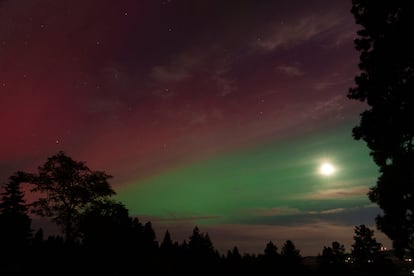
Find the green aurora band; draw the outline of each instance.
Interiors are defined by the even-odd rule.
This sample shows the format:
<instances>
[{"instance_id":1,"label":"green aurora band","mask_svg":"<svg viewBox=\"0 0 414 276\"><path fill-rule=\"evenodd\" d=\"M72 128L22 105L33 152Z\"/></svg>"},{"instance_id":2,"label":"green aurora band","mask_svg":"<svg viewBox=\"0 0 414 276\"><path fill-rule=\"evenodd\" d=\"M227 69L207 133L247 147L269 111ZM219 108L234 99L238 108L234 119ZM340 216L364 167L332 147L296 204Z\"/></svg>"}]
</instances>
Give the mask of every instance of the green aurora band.
<instances>
[{"instance_id":1,"label":"green aurora band","mask_svg":"<svg viewBox=\"0 0 414 276\"><path fill-rule=\"evenodd\" d=\"M130 211L131 215L142 216L168 221L178 220L182 218L193 218L198 224L223 223L241 223L258 224L292 219L296 217L315 217L350 211L371 206L366 194L368 188L374 185L378 174L377 169L370 156L367 148L363 142L353 140L351 133L352 126L348 123L344 125L290 139L228 153L206 160L184 166L126 185L118 193L117 198L124 203ZM330 176L322 176L317 169L324 161L328 161L335 166L336 172Z\"/></svg>"}]
</instances>

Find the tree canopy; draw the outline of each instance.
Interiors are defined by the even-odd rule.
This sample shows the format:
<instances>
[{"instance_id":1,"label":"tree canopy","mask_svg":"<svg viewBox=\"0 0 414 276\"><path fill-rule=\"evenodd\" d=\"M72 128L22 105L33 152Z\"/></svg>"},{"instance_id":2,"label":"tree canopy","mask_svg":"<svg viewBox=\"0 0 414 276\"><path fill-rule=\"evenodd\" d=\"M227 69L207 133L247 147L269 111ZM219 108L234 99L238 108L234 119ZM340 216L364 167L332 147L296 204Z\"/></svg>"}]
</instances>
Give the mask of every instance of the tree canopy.
<instances>
[{"instance_id":1,"label":"tree canopy","mask_svg":"<svg viewBox=\"0 0 414 276\"><path fill-rule=\"evenodd\" d=\"M363 225L355 226L354 233L355 233L354 237L354 242L352 246L352 254L355 260L359 263L363 264L368 263L372 263L378 260L380 256L381 243L377 242L374 236L374 231L368 227L362 224Z\"/></svg>"},{"instance_id":2,"label":"tree canopy","mask_svg":"<svg viewBox=\"0 0 414 276\"><path fill-rule=\"evenodd\" d=\"M345 260L345 246L337 241L333 241L331 247L327 246L329 247L324 246L322 251L322 255L320 256L319 257L320 262L325 265L332 265L343 264Z\"/></svg>"},{"instance_id":3,"label":"tree canopy","mask_svg":"<svg viewBox=\"0 0 414 276\"><path fill-rule=\"evenodd\" d=\"M0 246L2 250L14 248L20 251L20 247L26 244L31 236L31 219L27 213L28 209L24 198L24 194L21 190L21 184L24 180L24 174L18 171L17 173L9 177L9 182L5 185L4 190L1 194L0 211Z\"/></svg>"},{"instance_id":4,"label":"tree canopy","mask_svg":"<svg viewBox=\"0 0 414 276\"><path fill-rule=\"evenodd\" d=\"M414 255L414 165L414 121L414 41L411 36L414 19L414 9L411 2L402 0L386 1L352 0L353 5L351 11L354 16L356 23L363 27L357 32L358 37L355 41L355 47L360 53L359 74L355 79L356 86L349 90L348 97L364 102L369 106L361 115L360 124L353 129L353 135L356 140L361 139L365 141L375 162L379 166L380 175L375 186L370 189L369 196L370 200L378 205L384 212L377 217L377 226L382 231L393 241L394 248L401 254L406 250Z\"/></svg>"},{"instance_id":5,"label":"tree canopy","mask_svg":"<svg viewBox=\"0 0 414 276\"><path fill-rule=\"evenodd\" d=\"M43 165L38 168L38 173L30 175L28 181L35 185L32 192L38 192L42 195L37 201L33 203L33 209L38 215L52 217L56 224L63 227L66 241L71 242L75 240L77 234L79 221L80 217L90 205L106 199L115 194L114 190L109 185L108 180L111 176L101 171L93 171L88 168L84 162L75 161L63 152L60 152L55 155L51 156Z\"/></svg>"}]
</instances>

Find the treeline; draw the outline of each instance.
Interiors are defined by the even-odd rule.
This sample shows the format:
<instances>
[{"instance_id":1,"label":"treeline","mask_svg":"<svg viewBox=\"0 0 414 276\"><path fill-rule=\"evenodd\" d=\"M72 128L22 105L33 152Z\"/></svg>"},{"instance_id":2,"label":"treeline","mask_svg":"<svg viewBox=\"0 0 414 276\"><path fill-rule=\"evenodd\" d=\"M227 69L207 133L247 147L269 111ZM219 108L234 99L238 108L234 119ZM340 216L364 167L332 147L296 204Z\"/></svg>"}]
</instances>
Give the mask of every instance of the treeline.
<instances>
[{"instance_id":1,"label":"treeline","mask_svg":"<svg viewBox=\"0 0 414 276\"><path fill-rule=\"evenodd\" d=\"M305 273L309 275L346 275L363 273L359 275L393 275L395 269L392 263L387 262L380 249L381 245L374 238L373 231L364 225L356 226L353 246L350 254L346 253L343 245L336 241L330 246L324 247L314 267L306 264L299 250L291 240L287 240L280 249L270 240L265 246L263 253L258 254L240 253L236 246L225 254L220 254L215 248L208 234L200 231L198 227L194 228L188 239L181 242L174 241L167 230L161 242L157 240L154 230L150 222L143 223L128 214L128 210L123 204L110 198L115 194L108 182L110 176L103 172L89 170L85 163L75 161L63 152L59 152L38 168L38 173L17 172L10 177L1 194L0 205L0 275L176 275L219 275L226 274L269 275L299 275ZM42 229L32 230L30 213L51 218L62 230L62 235L44 237ZM22 190L28 191L38 197L32 204L26 204L25 195Z\"/></svg>"}]
</instances>

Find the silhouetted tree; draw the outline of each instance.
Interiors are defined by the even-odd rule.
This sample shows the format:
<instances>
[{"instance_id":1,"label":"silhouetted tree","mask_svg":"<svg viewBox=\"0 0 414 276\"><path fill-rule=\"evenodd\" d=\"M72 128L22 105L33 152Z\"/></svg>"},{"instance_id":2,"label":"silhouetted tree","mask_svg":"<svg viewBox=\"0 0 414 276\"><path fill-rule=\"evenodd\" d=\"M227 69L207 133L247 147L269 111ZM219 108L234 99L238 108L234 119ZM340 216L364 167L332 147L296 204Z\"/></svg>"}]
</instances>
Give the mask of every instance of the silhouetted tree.
<instances>
[{"instance_id":1,"label":"silhouetted tree","mask_svg":"<svg viewBox=\"0 0 414 276\"><path fill-rule=\"evenodd\" d=\"M322 253L323 254L319 257L319 261L324 264L340 264L344 263L345 259L345 249L344 245L336 241L332 242L332 247L326 247L324 246Z\"/></svg>"},{"instance_id":2,"label":"silhouetted tree","mask_svg":"<svg viewBox=\"0 0 414 276\"><path fill-rule=\"evenodd\" d=\"M178 268L181 264L181 256L178 243L173 241L170 233L167 229L166 231L163 240L160 246L160 250L161 258L164 268L164 273L171 273L171 271L177 271Z\"/></svg>"},{"instance_id":3,"label":"silhouetted tree","mask_svg":"<svg viewBox=\"0 0 414 276\"><path fill-rule=\"evenodd\" d=\"M104 200L100 201L97 201L89 205L85 210L80 218L79 231L82 235L83 244L86 246L98 247L105 250L115 250L125 246L129 242L128 235L131 225L131 220L128 215L128 211L125 206L121 203L110 200Z\"/></svg>"},{"instance_id":4,"label":"silhouetted tree","mask_svg":"<svg viewBox=\"0 0 414 276\"><path fill-rule=\"evenodd\" d=\"M357 262L361 264L377 262L380 256L381 243L377 242L374 236L374 231L362 224L363 225L355 226L354 232L355 234L353 238L354 240L351 253L355 260Z\"/></svg>"},{"instance_id":5,"label":"silhouetted tree","mask_svg":"<svg viewBox=\"0 0 414 276\"><path fill-rule=\"evenodd\" d=\"M156 239L156 235L154 230L150 221L148 221L144 226L144 237L145 249L153 251L158 248L158 243Z\"/></svg>"},{"instance_id":6,"label":"silhouetted tree","mask_svg":"<svg viewBox=\"0 0 414 276\"><path fill-rule=\"evenodd\" d=\"M160 246L161 249L166 251L170 251L171 250L173 246L173 242L171 238L171 236L168 230L166 230L163 240Z\"/></svg>"},{"instance_id":7,"label":"silhouetted tree","mask_svg":"<svg viewBox=\"0 0 414 276\"><path fill-rule=\"evenodd\" d=\"M224 274L239 275L246 272L244 263L245 264L237 246L234 246L232 250L228 250L226 258L222 257L222 262L224 270L220 269L221 274L226 275Z\"/></svg>"},{"instance_id":8,"label":"silhouetted tree","mask_svg":"<svg viewBox=\"0 0 414 276\"><path fill-rule=\"evenodd\" d=\"M39 243L43 242L44 240L44 232L42 228L39 228L36 232L33 238L33 241L35 241Z\"/></svg>"},{"instance_id":9,"label":"silhouetted tree","mask_svg":"<svg viewBox=\"0 0 414 276\"><path fill-rule=\"evenodd\" d=\"M411 36L414 19L414 5L409 1L400 0L388 1L353 0L352 12L357 23L363 27L357 33L359 37L355 41L355 47L360 53L360 61L359 66L361 73L355 79L356 86L349 90L348 97L354 99L362 101L368 104L368 109L361 114L361 120L359 125L353 129L353 135L356 140L362 139L366 142L374 161L380 167L380 175L375 186L370 189L369 198L383 210L383 214L378 216L376 220L378 229L385 233L393 242L394 247L401 256L406 249L414 256L414 165L414 126L412 122L414 115L414 42Z\"/></svg>"},{"instance_id":10,"label":"silhouetted tree","mask_svg":"<svg viewBox=\"0 0 414 276\"><path fill-rule=\"evenodd\" d=\"M300 254L300 250L296 248L295 244L290 240L286 240L281 250L281 259L282 263L281 263L284 267L285 269L288 268L292 270L298 271L302 269L302 257Z\"/></svg>"},{"instance_id":11,"label":"silhouetted tree","mask_svg":"<svg viewBox=\"0 0 414 276\"><path fill-rule=\"evenodd\" d=\"M196 226L193 230L192 235L190 236L188 245L189 249L193 254L206 255L208 256L214 253L214 248L210 238L208 234L201 233L198 227Z\"/></svg>"},{"instance_id":12,"label":"silhouetted tree","mask_svg":"<svg viewBox=\"0 0 414 276\"><path fill-rule=\"evenodd\" d=\"M281 268L277 266L280 259L280 256L277 251L278 249L276 245L271 241L269 241L266 245L264 250L264 254L259 256L260 267L258 271L262 271L257 274L274 274Z\"/></svg>"},{"instance_id":13,"label":"silhouetted tree","mask_svg":"<svg viewBox=\"0 0 414 276\"><path fill-rule=\"evenodd\" d=\"M227 254L227 258L230 262L237 263L241 261L242 260L242 256L240 255L239 250L237 246L234 246L232 250L228 250Z\"/></svg>"},{"instance_id":14,"label":"silhouetted tree","mask_svg":"<svg viewBox=\"0 0 414 276\"><path fill-rule=\"evenodd\" d=\"M33 204L34 210L38 215L52 217L54 222L63 228L66 242L73 242L77 236L78 226L80 217L85 210L91 203L103 200L115 194L107 180L112 177L103 172L90 170L83 162L79 162L74 160L63 152L59 153L48 158L47 162L38 168L38 174L31 175L30 182L35 185L33 192L41 192L41 197Z\"/></svg>"},{"instance_id":15,"label":"silhouetted tree","mask_svg":"<svg viewBox=\"0 0 414 276\"><path fill-rule=\"evenodd\" d=\"M345 262L346 257L345 250L345 246L334 240L331 247L323 246L322 254L318 256L318 260L322 273L326 273L326 275L330 275L334 274L339 275L348 275L348 268Z\"/></svg>"},{"instance_id":16,"label":"silhouetted tree","mask_svg":"<svg viewBox=\"0 0 414 276\"><path fill-rule=\"evenodd\" d=\"M266 244L266 246L264 250L264 256L270 258L274 258L279 255L277 251L277 246L272 243L274 242L270 241Z\"/></svg>"},{"instance_id":17,"label":"silhouetted tree","mask_svg":"<svg viewBox=\"0 0 414 276\"><path fill-rule=\"evenodd\" d=\"M79 232L81 235L83 245L87 251L88 259L89 273L97 274L108 273L123 273L130 261L129 257L134 247L130 244L132 240L132 219L129 217L127 208L121 203L108 199L99 201L95 201L87 207L80 217L79 222ZM102 266L101 263L111 263L111 266Z\"/></svg>"},{"instance_id":18,"label":"silhouetted tree","mask_svg":"<svg viewBox=\"0 0 414 276\"><path fill-rule=\"evenodd\" d=\"M281 250L281 255L286 258L293 261L298 261L300 262L302 258L300 254L300 250L296 248L296 247L292 241L291 240L287 240L284 244Z\"/></svg>"},{"instance_id":19,"label":"silhouetted tree","mask_svg":"<svg viewBox=\"0 0 414 276\"><path fill-rule=\"evenodd\" d=\"M187 260L190 264L190 272L196 270L197 270L198 274L205 275L212 274L217 264L220 257L218 253L215 250L212 242L208 234L201 233L197 225L193 230L192 234L189 238L188 247L188 258ZM200 267L204 268L200 271Z\"/></svg>"},{"instance_id":20,"label":"silhouetted tree","mask_svg":"<svg viewBox=\"0 0 414 276\"><path fill-rule=\"evenodd\" d=\"M9 177L9 182L5 185L4 190L1 194L0 211L0 251L13 250L22 250L22 247L27 246L32 233L31 226L31 219L27 213L28 208L25 203L24 194L20 189L20 185L25 179L23 172L17 172L17 173Z\"/></svg>"}]
</instances>

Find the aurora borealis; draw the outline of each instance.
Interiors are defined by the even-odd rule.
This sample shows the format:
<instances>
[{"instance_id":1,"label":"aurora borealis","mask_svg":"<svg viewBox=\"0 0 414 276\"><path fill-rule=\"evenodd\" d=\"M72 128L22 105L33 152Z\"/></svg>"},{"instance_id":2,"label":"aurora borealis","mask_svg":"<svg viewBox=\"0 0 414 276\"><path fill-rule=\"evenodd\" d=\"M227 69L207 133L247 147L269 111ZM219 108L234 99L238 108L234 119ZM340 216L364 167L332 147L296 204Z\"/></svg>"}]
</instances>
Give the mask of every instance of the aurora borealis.
<instances>
[{"instance_id":1,"label":"aurora borealis","mask_svg":"<svg viewBox=\"0 0 414 276\"><path fill-rule=\"evenodd\" d=\"M352 45L357 28L350 12L351 2L346 0L334 1L196 0L131 0L109 1L25 0L20 1L4 0L0 2L0 124L2 128L0 148L0 179L2 183L16 170L33 170L51 155L62 149L76 160L84 160L91 169L103 170L114 176L111 184L132 215L153 222L159 239L167 227L175 240L186 239L195 224L209 233L217 249L226 250L237 244L241 251L260 252L270 238L279 246L287 239L293 240L304 255L316 253L336 239L349 247L352 240L353 227L358 224L374 225L374 219L379 210L369 202L365 192L376 182L377 170L363 141L353 141L351 130L364 106L345 97L358 70L358 54ZM335 166L336 172L329 176L318 174L318 168L326 160ZM379 241L390 243L376 230Z\"/></svg>"}]
</instances>

